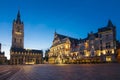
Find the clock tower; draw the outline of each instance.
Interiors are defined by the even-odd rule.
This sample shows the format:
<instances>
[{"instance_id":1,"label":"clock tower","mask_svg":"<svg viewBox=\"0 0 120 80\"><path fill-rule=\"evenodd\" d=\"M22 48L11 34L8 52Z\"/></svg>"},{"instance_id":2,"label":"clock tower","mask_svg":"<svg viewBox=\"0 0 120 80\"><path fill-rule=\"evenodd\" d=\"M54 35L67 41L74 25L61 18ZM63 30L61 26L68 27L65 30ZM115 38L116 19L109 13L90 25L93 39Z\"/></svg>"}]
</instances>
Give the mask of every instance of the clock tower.
<instances>
[{"instance_id":1,"label":"clock tower","mask_svg":"<svg viewBox=\"0 0 120 80\"><path fill-rule=\"evenodd\" d=\"M18 11L17 17L13 22L12 35L12 48L24 48L24 25L20 18L20 11Z\"/></svg>"}]
</instances>

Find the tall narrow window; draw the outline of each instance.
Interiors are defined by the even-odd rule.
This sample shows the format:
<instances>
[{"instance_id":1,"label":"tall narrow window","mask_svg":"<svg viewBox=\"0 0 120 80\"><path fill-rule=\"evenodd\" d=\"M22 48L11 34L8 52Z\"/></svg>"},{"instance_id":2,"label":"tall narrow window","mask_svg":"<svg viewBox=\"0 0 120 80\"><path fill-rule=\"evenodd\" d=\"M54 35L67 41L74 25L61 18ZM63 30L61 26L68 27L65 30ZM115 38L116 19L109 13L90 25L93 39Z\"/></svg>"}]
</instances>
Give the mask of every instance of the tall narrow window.
<instances>
[{"instance_id":1,"label":"tall narrow window","mask_svg":"<svg viewBox=\"0 0 120 80\"><path fill-rule=\"evenodd\" d=\"M100 44L102 44L102 40L100 40Z\"/></svg>"},{"instance_id":2,"label":"tall narrow window","mask_svg":"<svg viewBox=\"0 0 120 80\"><path fill-rule=\"evenodd\" d=\"M16 43L16 38L14 38L14 43Z\"/></svg>"},{"instance_id":3,"label":"tall narrow window","mask_svg":"<svg viewBox=\"0 0 120 80\"><path fill-rule=\"evenodd\" d=\"M20 27L18 25L17 30L17 32L20 32Z\"/></svg>"},{"instance_id":4,"label":"tall narrow window","mask_svg":"<svg viewBox=\"0 0 120 80\"><path fill-rule=\"evenodd\" d=\"M20 39L20 45L22 43L22 39Z\"/></svg>"}]
</instances>

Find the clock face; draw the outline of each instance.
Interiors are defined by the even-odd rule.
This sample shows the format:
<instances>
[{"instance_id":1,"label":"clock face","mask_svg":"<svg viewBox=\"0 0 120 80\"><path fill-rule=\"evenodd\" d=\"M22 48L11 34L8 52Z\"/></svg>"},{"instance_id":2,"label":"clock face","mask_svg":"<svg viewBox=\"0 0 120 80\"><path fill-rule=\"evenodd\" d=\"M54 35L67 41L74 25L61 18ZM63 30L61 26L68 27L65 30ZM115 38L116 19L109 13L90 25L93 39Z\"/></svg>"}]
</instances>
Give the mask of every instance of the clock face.
<instances>
[{"instance_id":1,"label":"clock face","mask_svg":"<svg viewBox=\"0 0 120 80\"><path fill-rule=\"evenodd\" d=\"M20 32L15 32L15 34L19 35L23 34Z\"/></svg>"}]
</instances>

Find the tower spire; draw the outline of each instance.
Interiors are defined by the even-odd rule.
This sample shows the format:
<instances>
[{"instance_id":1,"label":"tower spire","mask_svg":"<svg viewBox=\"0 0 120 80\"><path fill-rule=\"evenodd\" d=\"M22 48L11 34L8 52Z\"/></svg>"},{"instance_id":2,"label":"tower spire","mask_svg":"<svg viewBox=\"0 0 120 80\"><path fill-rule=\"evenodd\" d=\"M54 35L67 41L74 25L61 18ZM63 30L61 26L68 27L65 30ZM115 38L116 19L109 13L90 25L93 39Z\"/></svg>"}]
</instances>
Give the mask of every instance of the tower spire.
<instances>
[{"instance_id":1,"label":"tower spire","mask_svg":"<svg viewBox=\"0 0 120 80\"><path fill-rule=\"evenodd\" d=\"M20 14L20 10L18 10L16 22L19 23L21 23Z\"/></svg>"},{"instance_id":2,"label":"tower spire","mask_svg":"<svg viewBox=\"0 0 120 80\"><path fill-rule=\"evenodd\" d=\"M110 27L113 27L112 21L109 19L108 21L108 25L106 26Z\"/></svg>"}]
</instances>

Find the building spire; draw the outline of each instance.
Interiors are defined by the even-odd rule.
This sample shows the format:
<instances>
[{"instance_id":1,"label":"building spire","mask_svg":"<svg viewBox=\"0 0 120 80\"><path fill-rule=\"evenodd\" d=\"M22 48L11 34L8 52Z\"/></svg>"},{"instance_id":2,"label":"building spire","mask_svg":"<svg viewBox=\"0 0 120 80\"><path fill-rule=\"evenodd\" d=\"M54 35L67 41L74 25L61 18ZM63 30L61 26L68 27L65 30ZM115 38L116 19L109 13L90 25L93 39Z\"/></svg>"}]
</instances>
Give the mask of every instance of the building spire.
<instances>
[{"instance_id":1,"label":"building spire","mask_svg":"<svg viewBox=\"0 0 120 80\"><path fill-rule=\"evenodd\" d=\"M19 23L21 23L20 14L20 10L18 10L16 22Z\"/></svg>"},{"instance_id":2,"label":"building spire","mask_svg":"<svg viewBox=\"0 0 120 80\"><path fill-rule=\"evenodd\" d=\"M111 20L109 18L107 27L113 27L115 25L113 25Z\"/></svg>"}]
</instances>

